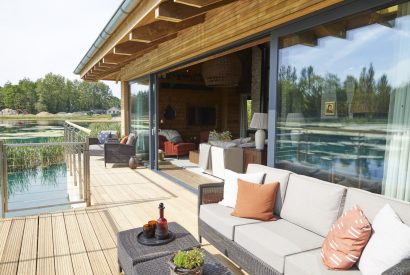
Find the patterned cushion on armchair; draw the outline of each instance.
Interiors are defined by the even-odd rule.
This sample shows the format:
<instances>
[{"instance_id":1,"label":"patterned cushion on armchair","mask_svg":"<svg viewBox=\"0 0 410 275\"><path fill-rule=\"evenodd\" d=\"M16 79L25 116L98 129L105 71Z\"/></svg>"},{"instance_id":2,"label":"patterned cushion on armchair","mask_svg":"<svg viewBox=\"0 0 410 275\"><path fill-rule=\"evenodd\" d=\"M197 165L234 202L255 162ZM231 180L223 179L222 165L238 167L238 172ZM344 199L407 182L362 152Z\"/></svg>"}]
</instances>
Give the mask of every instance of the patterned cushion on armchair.
<instances>
[{"instance_id":1,"label":"patterned cushion on armchair","mask_svg":"<svg viewBox=\"0 0 410 275\"><path fill-rule=\"evenodd\" d=\"M117 131L113 131L107 130L109 131L103 131L99 132L97 136L99 143L100 144L104 144L110 139L118 139Z\"/></svg>"}]
</instances>

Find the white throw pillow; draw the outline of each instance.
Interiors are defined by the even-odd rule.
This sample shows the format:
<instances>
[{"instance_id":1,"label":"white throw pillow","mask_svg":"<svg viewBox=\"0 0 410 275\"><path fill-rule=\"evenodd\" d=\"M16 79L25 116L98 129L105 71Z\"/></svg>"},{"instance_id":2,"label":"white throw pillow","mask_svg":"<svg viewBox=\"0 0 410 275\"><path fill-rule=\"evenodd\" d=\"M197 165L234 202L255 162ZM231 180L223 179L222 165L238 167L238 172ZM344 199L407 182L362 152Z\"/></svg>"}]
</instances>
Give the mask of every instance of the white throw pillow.
<instances>
[{"instance_id":1,"label":"white throw pillow","mask_svg":"<svg viewBox=\"0 0 410 275\"><path fill-rule=\"evenodd\" d=\"M374 275L381 274L391 267L399 263L403 260L410 257L410 227L403 223L390 205L386 204L378 213L375 218L372 225L374 232L370 239L361 256L358 266L363 275Z\"/></svg>"},{"instance_id":2,"label":"white throw pillow","mask_svg":"<svg viewBox=\"0 0 410 275\"><path fill-rule=\"evenodd\" d=\"M235 208L236 204L238 188L238 179L240 179L252 183L258 184L262 184L266 173L260 173L240 174L227 169L225 169L225 173L224 180L225 178L224 187L224 199L218 203L222 205L233 208Z\"/></svg>"}]
</instances>

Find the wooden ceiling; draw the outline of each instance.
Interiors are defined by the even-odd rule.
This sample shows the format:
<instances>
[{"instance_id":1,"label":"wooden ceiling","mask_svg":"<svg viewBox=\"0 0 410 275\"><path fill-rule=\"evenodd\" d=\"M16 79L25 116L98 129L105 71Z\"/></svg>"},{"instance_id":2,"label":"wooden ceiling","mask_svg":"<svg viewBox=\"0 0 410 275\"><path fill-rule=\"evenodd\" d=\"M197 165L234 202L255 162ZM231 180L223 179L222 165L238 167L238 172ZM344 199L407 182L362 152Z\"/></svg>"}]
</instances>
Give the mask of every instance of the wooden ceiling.
<instances>
[{"instance_id":1,"label":"wooden ceiling","mask_svg":"<svg viewBox=\"0 0 410 275\"><path fill-rule=\"evenodd\" d=\"M81 76L85 80L94 81L103 79L106 80L117 80L117 75L119 71L123 66L157 47L161 43L175 38L180 31L205 22L205 14L209 11L233 2L236 0L165 0L151 10L131 31L115 44L115 46L108 52L86 72Z\"/></svg>"},{"instance_id":2,"label":"wooden ceiling","mask_svg":"<svg viewBox=\"0 0 410 275\"><path fill-rule=\"evenodd\" d=\"M336 22L318 26L309 30L294 34L289 35L281 38L279 42L279 47L282 48L290 47L296 45L303 45L313 47L318 46L318 39L329 36L344 39L346 39L347 31L375 24L379 24L390 28L394 27L394 20L397 16L397 5L392 7L376 11L371 11L358 14Z\"/></svg>"}]
</instances>

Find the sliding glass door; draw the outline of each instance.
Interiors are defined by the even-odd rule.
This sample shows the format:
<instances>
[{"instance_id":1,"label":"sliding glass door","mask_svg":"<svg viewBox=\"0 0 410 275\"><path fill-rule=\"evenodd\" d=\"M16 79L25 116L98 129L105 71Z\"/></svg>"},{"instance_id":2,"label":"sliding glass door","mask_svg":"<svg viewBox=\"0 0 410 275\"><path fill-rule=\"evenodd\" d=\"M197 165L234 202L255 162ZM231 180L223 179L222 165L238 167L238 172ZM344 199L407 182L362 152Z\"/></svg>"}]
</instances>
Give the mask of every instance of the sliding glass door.
<instances>
[{"instance_id":1,"label":"sliding glass door","mask_svg":"<svg viewBox=\"0 0 410 275\"><path fill-rule=\"evenodd\" d=\"M150 138L150 110L149 106L150 84L149 78L144 78L131 82L130 83L130 90L131 94L130 99L130 133L134 133L137 137L136 148L137 156L144 164L148 164L149 160L150 144L149 142Z\"/></svg>"},{"instance_id":2,"label":"sliding glass door","mask_svg":"<svg viewBox=\"0 0 410 275\"><path fill-rule=\"evenodd\" d=\"M278 43L277 103L276 108L277 116L276 127L275 166L328 181L388 195L400 199L410 201L410 30L410 3L406 2L381 9L365 12L299 32L280 37Z\"/></svg>"}]
</instances>

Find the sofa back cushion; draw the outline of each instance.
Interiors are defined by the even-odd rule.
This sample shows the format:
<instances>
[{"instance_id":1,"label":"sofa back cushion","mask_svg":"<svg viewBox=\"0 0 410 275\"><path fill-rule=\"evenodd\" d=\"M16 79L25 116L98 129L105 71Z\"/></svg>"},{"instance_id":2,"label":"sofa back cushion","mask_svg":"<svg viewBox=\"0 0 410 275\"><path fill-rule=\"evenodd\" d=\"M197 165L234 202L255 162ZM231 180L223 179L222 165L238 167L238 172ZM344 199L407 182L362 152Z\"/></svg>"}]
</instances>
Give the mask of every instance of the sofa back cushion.
<instances>
[{"instance_id":1,"label":"sofa back cushion","mask_svg":"<svg viewBox=\"0 0 410 275\"><path fill-rule=\"evenodd\" d=\"M291 173L290 171L274 168L258 164L248 164L247 168L246 173L265 173L264 183L268 183L279 182L279 187L276 194L274 212L276 215L280 215L284 200L289 177Z\"/></svg>"},{"instance_id":2,"label":"sofa back cushion","mask_svg":"<svg viewBox=\"0 0 410 275\"><path fill-rule=\"evenodd\" d=\"M387 204L391 206L400 218L405 224L410 225L410 203L390 198L380 195L372 193L362 190L354 188L349 188L347 192L345 204L344 209L348 209L357 204L363 211L368 220L372 223L377 213Z\"/></svg>"},{"instance_id":3,"label":"sofa back cushion","mask_svg":"<svg viewBox=\"0 0 410 275\"><path fill-rule=\"evenodd\" d=\"M342 203L346 192L346 188L340 185L334 184L309 177L295 174L290 174L284 202L280 216L285 219L304 228L322 236L326 236L332 225L337 219L341 213L343 207Z\"/></svg>"}]
</instances>

